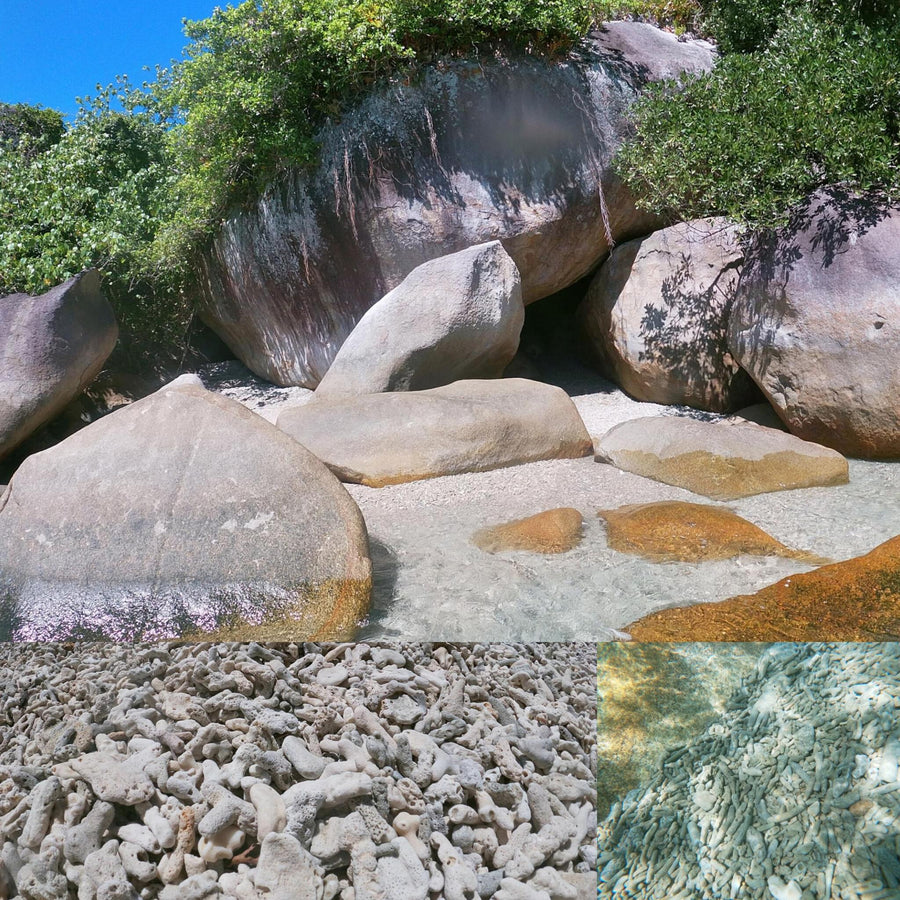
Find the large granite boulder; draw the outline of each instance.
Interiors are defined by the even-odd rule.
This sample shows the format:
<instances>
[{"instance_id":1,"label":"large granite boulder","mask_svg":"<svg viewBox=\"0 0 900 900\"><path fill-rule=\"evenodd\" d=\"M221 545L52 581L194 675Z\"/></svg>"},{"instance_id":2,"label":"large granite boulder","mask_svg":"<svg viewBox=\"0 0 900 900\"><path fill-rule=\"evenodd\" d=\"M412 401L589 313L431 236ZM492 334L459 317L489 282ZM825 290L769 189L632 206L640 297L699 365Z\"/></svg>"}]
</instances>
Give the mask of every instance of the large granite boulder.
<instances>
[{"instance_id":1,"label":"large granite boulder","mask_svg":"<svg viewBox=\"0 0 900 900\"><path fill-rule=\"evenodd\" d=\"M50 450L29 457L17 471L0 501L0 639L57 640L92 636L131 641L204 633L290 639L349 637L368 608L371 572L366 531L360 512L339 481L301 445L235 401L208 392L195 384L175 384L97 421Z\"/></svg>"},{"instance_id":2,"label":"large granite boulder","mask_svg":"<svg viewBox=\"0 0 900 900\"><path fill-rule=\"evenodd\" d=\"M761 493L804 487L848 483L848 461L835 451L782 432L749 423L713 423L675 416L658 416L635 419L614 427L596 443L596 459L627 471L719 500L729 500Z\"/></svg>"},{"instance_id":3,"label":"large granite boulder","mask_svg":"<svg viewBox=\"0 0 900 900\"><path fill-rule=\"evenodd\" d=\"M312 172L289 171L272 183L250 207L233 209L202 262L201 304L204 318L254 372L276 384L317 385L362 314L423 262L480 243L499 239L519 269L525 304L558 291L588 273L605 255L611 243L648 233L659 221L638 209L609 165L628 130L627 109L647 82L710 70L714 53L706 42L679 42L674 36L644 24L616 21L586 40L561 64L533 58L457 61L425 68L411 84L399 79L373 92L320 135L321 161Z\"/></svg>"},{"instance_id":4,"label":"large granite boulder","mask_svg":"<svg viewBox=\"0 0 900 900\"><path fill-rule=\"evenodd\" d=\"M347 398L327 398L280 412L276 424L321 459L343 481L378 487L444 475L490 470L539 460L582 457L592 453L592 442L572 401L561 388L523 379L505 379L488 381L468 380L425 391L386 393Z\"/></svg>"},{"instance_id":5,"label":"large granite boulder","mask_svg":"<svg viewBox=\"0 0 900 900\"><path fill-rule=\"evenodd\" d=\"M94 380L117 342L118 328L113 310L101 291L97 270L89 270L38 296L15 294L0 298L0 458L60 412Z\"/></svg>"},{"instance_id":6,"label":"large granite boulder","mask_svg":"<svg viewBox=\"0 0 900 900\"><path fill-rule=\"evenodd\" d=\"M605 374L638 400L663 404L680 404L716 412L729 412L751 403L759 394L753 382L732 358L727 346L728 319L743 258L739 229L723 219L706 219L679 224L617 246L595 277L577 313L587 339Z\"/></svg>"},{"instance_id":7,"label":"large granite boulder","mask_svg":"<svg viewBox=\"0 0 900 900\"><path fill-rule=\"evenodd\" d=\"M401 390L424 390L465 379L500 377L517 352L524 314L519 273L500 242L494 241L426 262L412 271L401 284L369 309L344 343L316 392L316 396L355 395Z\"/></svg>"},{"instance_id":8,"label":"large granite boulder","mask_svg":"<svg viewBox=\"0 0 900 900\"><path fill-rule=\"evenodd\" d=\"M761 236L750 250L738 287L730 324L730 347L736 359L752 376L793 434L834 448L847 455L865 458L900 458L900 366L896 363L900 352L900 208L874 196L860 197L833 187L814 195L783 230Z\"/></svg>"}]
</instances>

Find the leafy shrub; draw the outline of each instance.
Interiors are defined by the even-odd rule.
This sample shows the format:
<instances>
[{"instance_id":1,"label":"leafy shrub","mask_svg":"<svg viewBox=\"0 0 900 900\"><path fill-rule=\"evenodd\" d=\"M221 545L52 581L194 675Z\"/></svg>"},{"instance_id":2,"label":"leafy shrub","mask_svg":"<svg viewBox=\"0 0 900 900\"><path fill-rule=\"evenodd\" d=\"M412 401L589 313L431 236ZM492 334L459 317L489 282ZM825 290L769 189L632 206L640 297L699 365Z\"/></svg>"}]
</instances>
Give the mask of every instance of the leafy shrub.
<instances>
[{"instance_id":1,"label":"leafy shrub","mask_svg":"<svg viewBox=\"0 0 900 900\"><path fill-rule=\"evenodd\" d=\"M595 0L589 6L592 19L597 22L609 21L626 18L631 18L673 28L678 33L689 31L698 32L703 30L703 21L698 0Z\"/></svg>"},{"instance_id":2,"label":"leafy shrub","mask_svg":"<svg viewBox=\"0 0 900 900\"><path fill-rule=\"evenodd\" d=\"M59 141L65 132L62 115L54 110L23 104L10 104L0 103L0 146L15 150L24 155L31 156L46 149Z\"/></svg>"},{"instance_id":3,"label":"leafy shrub","mask_svg":"<svg viewBox=\"0 0 900 900\"><path fill-rule=\"evenodd\" d=\"M858 24L869 26L892 25L900 21L900 14L896 0L703 0L706 26L716 38L724 52L749 52L763 48L775 35L781 24L798 14L808 13L821 22L841 27L846 26L852 28Z\"/></svg>"},{"instance_id":4,"label":"leafy shrub","mask_svg":"<svg viewBox=\"0 0 900 900\"><path fill-rule=\"evenodd\" d=\"M205 239L231 203L254 190L284 166L310 164L316 157L315 133L329 117L337 116L345 105L383 75L405 69L436 54L471 54L479 49L503 47L542 53L562 52L586 31L591 16L582 0L266 0L260 3L250 0L233 8L217 9L210 18L185 24L190 41L183 62L159 73L156 81L146 87L146 107L174 124L173 145L180 177L176 186L179 214L156 243L159 257L178 258Z\"/></svg>"},{"instance_id":5,"label":"leafy shrub","mask_svg":"<svg viewBox=\"0 0 900 900\"><path fill-rule=\"evenodd\" d=\"M97 267L103 274L104 286L124 327L147 340L168 340L185 325L185 305L181 297L178 271L155 272L147 251L160 226L171 214L172 163L164 130L146 116L110 111L108 92L80 112L76 125L52 141L9 139L0 144L0 294L17 292L40 293L86 268ZM39 122L55 122L45 110L19 110L19 121L31 122L30 112L37 112ZM54 135L49 127L43 134Z\"/></svg>"},{"instance_id":6,"label":"leafy shrub","mask_svg":"<svg viewBox=\"0 0 900 900\"><path fill-rule=\"evenodd\" d=\"M820 185L842 181L864 189L877 186L900 190L900 28L870 27L858 20L833 23L808 8L788 16L764 51L725 56L711 74L690 81L681 89L669 83L652 88L634 109L636 136L618 155L616 166L639 196L642 205L675 219L724 214L753 225L771 225L783 220L788 208Z\"/></svg>"}]
</instances>

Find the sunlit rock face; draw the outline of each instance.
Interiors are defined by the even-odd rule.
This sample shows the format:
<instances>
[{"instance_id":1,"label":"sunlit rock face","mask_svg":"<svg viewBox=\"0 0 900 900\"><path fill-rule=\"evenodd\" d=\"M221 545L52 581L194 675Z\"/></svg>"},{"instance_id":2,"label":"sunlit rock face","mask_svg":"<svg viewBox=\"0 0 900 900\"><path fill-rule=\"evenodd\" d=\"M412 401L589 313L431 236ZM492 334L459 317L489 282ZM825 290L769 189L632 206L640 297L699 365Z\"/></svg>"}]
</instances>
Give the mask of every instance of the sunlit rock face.
<instances>
[{"instance_id":1,"label":"sunlit rock face","mask_svg":"<svg viewBox=\"0 0 900 900\"><path fill-rule=\"evenodd\" d=\"M576 408L563 390L551 385L520 379L466 380L425 391L389 392L345 398L327 398L279 413L277 426L321 459L342 481L380 487L434 477L502 468L547 459L579 458L590 454L593 445Z\"/></svg>"},{"instance_id":2,"label":"sunlit rock face","mask_svg":"<svg viewBox=\"0 0 900 900\"><path fill-rule=\"evenodd\" d=\"M395 81L367 97L337 124L323 129L320 164L311 172L290 171L269 186L252 206L232 211L202 262L201 304L204 317L253 371L274 383L316 386L343 342L365 311L425 261L481 243L499 239L519 269L525 303L548 296L584 276L605 256L610 244L651 232L658 220L636 209L632 198L610 170L610 160L627 132L626 110L647 82L710 69L714 54L705 42L679 42L671 35L640 23L615 22L580 45L566 60L556 63L534 59L462 61L425 69L414 84Z\"/></svg>"},{"instance_id":3,"label":"sunlit rock face","mask_svg":"<svg viewBox=\"0 0 900 900\"><path fill-rule=\"evenodd\" d=\"M754 383L732 358L726 343L728 318L743 258L740 229L724 219L702 219L675 225L617 246L595 276L578 314L593 352L605 373L636 399L663 404L681 404L716 412L728 412L750 404L759 395Z\"/></svg>"},{"instance_id":4,"label":"sunlit rock face","mask_svg":"<svg viewBox=\"0 0 900 900\"><path fill-rule=\"evenodd\" d=\"M174 383L140 401L103 417L48 451L31 456L20 466L0 500L0 640L60 640L96 638L130 641L204 634L293 639L350 637L368 609L372 577L366 530L357 505L325 466L297 442L233 400L209 392L191 382Z\"/></svg>"},{"instance_id":5,"label":"sunlit rock face","mask_svg":"<svg viewBox=\"0 0 900 900\"><path fill-rule=\"evenodd\" d=\"M705 422L683 417L652 416L627 421L611 429L595 443L597 461L719 500L731 500L761 493L821 485L845 484L848 480L848 463L841 455L830 449L775 430L748 423Z\"/></svg>"},{"instance_id":6,"label":"sunlit rock face","mask_svg":"<svg viewBox=\"0 0 900 900\"><path fill-rule=\"evenodd\" d=\"M514 264L499 242L491 242L430 261L416 268L401 284L368 310L343 345L316 392L316 398L361 395L387 391L428 389L468 378L499 378L516 353L524 317L520 278Z\"/></svg>"}]
</instances>

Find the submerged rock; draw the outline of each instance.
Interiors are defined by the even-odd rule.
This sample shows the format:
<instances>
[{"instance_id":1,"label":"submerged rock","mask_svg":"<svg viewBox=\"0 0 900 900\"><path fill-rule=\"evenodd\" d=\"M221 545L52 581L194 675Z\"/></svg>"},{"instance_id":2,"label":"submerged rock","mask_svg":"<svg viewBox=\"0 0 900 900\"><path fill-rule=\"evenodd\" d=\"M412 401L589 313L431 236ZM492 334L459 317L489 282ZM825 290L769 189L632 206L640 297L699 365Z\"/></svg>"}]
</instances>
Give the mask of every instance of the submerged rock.
<instances>
[{"instance_id":1,"label":"submerged rock","mask_svg":"<svg viewBox=\"0 0 900 900\"><path fill-rule=\"evenodd\" d=\"M822 565L832 561L807 552L789 548L730 509L681 501L661 501L630 505L598 512L607 524L607 541L611 549L641 556L656 562L684 561L691 562L726 559L743 554L766 556L773 555L798 560L814 565Z\"/></svg>"},{"instance_id":2,"label":"submerged rock","mask_svg":"<svg viewBox=\"0 0 900 900\"><path fill-rule=\"evenodd\" d=\"M0 458L60 412L93 381L114 348L118 337L118 328L113 310L100 289L100 278L96 270L89 270L37 297L15 294L0 298Z\"/></svg>"},{"instance_id":3,"label":"submerged rock","mask_svg":"<svg viewBox=\"0 0 900 900\"><path fill-rule=\"evenodd\" d=\"M766 492L821 485L845 484L849 479L847 461L835 451L781 432L752 424L702 422L684 417L667 416L634 419L614 427L596 443L597 460L630 472L693 491L716 500L729 500Z\"/></svg>"},{"instance_id":4,"label":"submerged rock","mask_svg":"<svg viewBox=\"0 0 900 900\"><path fill-rule=\"evenodd\" d=\"M316 396L357 395L388 391L429 389L464 379L500 377L516 353L524 317L520 279L515 265L497 240L433 260L414 269L401 284L369 309L344 343L316 392Z\"/></svg>"},{"instance_id":5,"label":"submerged rock","mask_svg":"<svg viewBox=\"0 0 900 900\"><path fill-rule=\"evenodd\" d=\"M743 595L719 602L666 610L646 616L624 629L637 641L894 641L900 639L900 540L899 536L884 543L866 555L822 567L810 572L790 576L751 595Z\"/></svg>"},{"instance_id":6,"label":"submerged rock","mask_svg":"<svg viewBox=\"0 0 900 900\"><path fill-rule=\"evenodd\" d=\"M320 134L321 157L314 171L285 171L251 206L233 210L201 263L203 317L254 372L274 383L315 387L363 313L423 262L484 242L500 240L520 271L525 303L547 296L584 277L606 254L611 243L649 232L658 220L639 209L609 165L628 130L627 109L648 82L708 71L713 63L713 48L702 41L680 42L672 35L641 23L613 22L585 41L560 63L530 57L452 61L424 67L414 81L397 80L370 94Z\"/></svg>"},{"instance_id":7,"label":"submerged rock","mask_svg":"<svg viewBox=\"0 0 900 900\"><path fill-rule=\"evenodd\" d=\"M494 553L510 551L526 551L538 553L564 553L578 545L582 541L583 518L580 512L572 508L560 508L539 513L526 518L479 530L471 537L474 544L487 553Z\"/></svg>"},{"instance_id":8,"label":"submerged rock","mask_svg":"<svg viewBox=\"0 0 900 900\"><path fill-rule=\"evenodd\" d=\"M737 291L730 324L730 346L738 362L751 374L793 434L829 446L848 456L877 459L900 458L900 368L896 363L900 348L900 208L874 196L854 196L842 188L828 188L814 195L782 231L761 235L750 249Z\"/></svg>"},{"instance_id":9,"label":"submerged rock","mask_svg":"<svg viewBox=\"0 0 900 900\"><path fill-rule=\"evenodd\" d=\"M729 412L752 402L759 394L752 380L733 359L727 347L728 323L743 256L739 228L723 219L704 219L679 224L617 246L595 276L578 313L589 343L606 373L630 395L639 400L663 404L679 404L716 412Z\"/></svg>"},{"instance_id":10,"label":"submerged rock","mask_svg":"<svg viewBox=\"0 0 900 900\"><path fill-rule=\"evenodd\" d=\"M538 460L582 457L591 454L592 442L573 403L561 388L522 379L506 379L490 381L467 380L426 391L375 394L350 398L324 398L280 413L276 424L321 459L341 480L377 487L445 475L489 470Z\"/></svg>"},{"instance_id":11,"label":"submerged rock","mask_svg":"<svg viewBox=\"0 0 900 900\"><path fill-rule=\"evenodd\" d=\"M334 476L304 448L236 402L189 384L175 384L99 420L50 450L26 459L0 501L0 610L5 638L41 640L97 636L129 641L231 628L270 628L279 637L349 636L368 608L371 571L365 527L358 508Z\"/></svg>"}]
</instances>

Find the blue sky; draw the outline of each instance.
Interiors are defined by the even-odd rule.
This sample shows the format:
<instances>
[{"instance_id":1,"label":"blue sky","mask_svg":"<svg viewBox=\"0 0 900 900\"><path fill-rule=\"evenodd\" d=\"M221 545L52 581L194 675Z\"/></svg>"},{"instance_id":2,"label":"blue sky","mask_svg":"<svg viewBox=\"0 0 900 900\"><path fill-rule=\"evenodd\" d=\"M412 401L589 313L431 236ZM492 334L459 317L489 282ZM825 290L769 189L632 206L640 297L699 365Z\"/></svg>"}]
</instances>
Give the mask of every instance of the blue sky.
<instances>
[{"instance_id":1,"label":"blue sky","mask_svg":"<svg viewBox=\"0 0 900 900\"><path fill-rule=\"evenodd\" d=\"M182 18L197 19L208 17L216 5L227 6L226 0L100 0L0 0L0 102L39 104L73 114L76 108L75 97L96 94L95 85L113 82L117 74L127 74L136 85L152 76L143 71L143 66L167 65L172 58L180 58L182 49L187 42L182 32Z\"/></svg>"}]
</instances>

